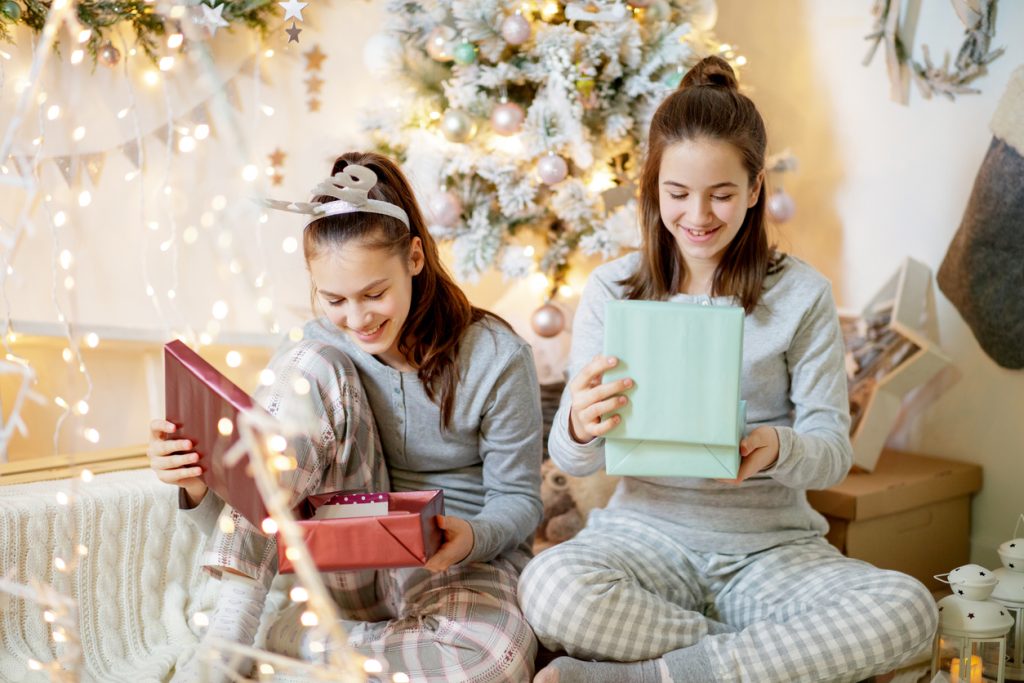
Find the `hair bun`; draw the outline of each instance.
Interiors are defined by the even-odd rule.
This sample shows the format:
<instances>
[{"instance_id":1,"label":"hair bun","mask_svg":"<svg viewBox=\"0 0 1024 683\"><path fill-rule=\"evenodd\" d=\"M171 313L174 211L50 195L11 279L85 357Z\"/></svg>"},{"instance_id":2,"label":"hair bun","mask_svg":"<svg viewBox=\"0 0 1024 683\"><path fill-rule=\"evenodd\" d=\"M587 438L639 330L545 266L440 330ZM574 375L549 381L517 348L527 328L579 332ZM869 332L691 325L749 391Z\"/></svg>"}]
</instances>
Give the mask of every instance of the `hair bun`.
<instances>
[{"instance_id":1,"label":"hair bun","mask_svg":"<svg viewBox=\"0 0 1024 683\"><path fill-rule=\"evenodd\" d=\"M713 86L722 87L732 90L738 90L738 82L734 71L729 63L724 59L715 55L704 58L696 64L687 72L680 85L680 89L696 86Z\"/></svg>"}]
</instances>

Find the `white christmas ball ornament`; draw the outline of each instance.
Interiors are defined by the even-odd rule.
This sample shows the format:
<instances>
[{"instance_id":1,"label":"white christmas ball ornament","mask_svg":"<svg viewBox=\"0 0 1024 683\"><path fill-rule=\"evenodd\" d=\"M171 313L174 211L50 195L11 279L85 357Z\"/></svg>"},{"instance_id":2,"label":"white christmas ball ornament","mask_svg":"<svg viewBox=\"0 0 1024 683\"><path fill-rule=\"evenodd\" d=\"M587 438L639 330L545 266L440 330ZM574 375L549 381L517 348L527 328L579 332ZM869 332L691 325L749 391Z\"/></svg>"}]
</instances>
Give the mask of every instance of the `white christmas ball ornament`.
<instances>
[{"instance_id":1,"label":"white christmas ball ornament","mask_svg":"<svg viewBox=\"0 0 1024 683\"><path fill-rule=\"evenodd\" d=\"M450 227L457 222L462 212L462 205L457 195L450 191L436 194L430 198L429 205L430 212L436 224L446 227Z\"/></svg>"},{"instance_id":2,"label":"white christmas ball ornament","mask_svg":"<svg viewBox=\"0 0 1024 683\"><path fill-rule=\"evenodd\" d=\"M448 109L443 116L441 123L441 127L444 135L450 142L464 143L472 139L476 132L476 124L468 114L463 111L456 109Z\"/></svg>"},{"instance_id":3,"label":"white christmas ball ornament","mask_svg":"<svg viewBox=\"0 0 1024 683\"><path fill-rule=\"evenodd\" d=\"M692 5L693 8L688 20L695 29L702 31L708 31L712 30L717 22L718 14L717 4L715 0L699 0Z\"/></svg>"},{"instance_id":4,"label":"white christmas ball ornament","mask_svg":"<svg viewBox=\"0 0 1024 683\"><path fill-rule=\"evenodd\" d=\"M529 40L531 33L531 27L529 21L520 14L514 14L505 18L502 23L500 29L502 36L508 44L515 46L522 44Z\"/></svg>"},{"instance_id":5,"label":"white christmas ball ornament","mask_svg":"<svg viewBox=\"0 0 1024 683\"><path fill-rule=\"evenodd\" d=\"M548 338L553 337L562 332L565 326L565 319L564 315L560 309L550 303L546 303L537 309L531 317L531 327L539 336Z\"/></svg>"},{"instance_id":6,"label":"white christmas ball ornament","mask_svg":"<svg viewBox=\"0 0 1024 683\"><path fill-rule=\"evenodd\" d=\"M495 106L491 113L490 122L495 132L504 136L509 136L518 133L525 118L525 112L521 106L512 102L502 102Z\"/></svg>"},{"instance_id":7,"label":"white christmas ball ornament","mask_svg":"<svg viewBox=\"0 0 1024 683\"><path fill-rule=\"evenodd\" d=\"M795 215L795 203L791 196L783 190L779 189L774 192L769 198L767 204L767 210L770 216L777 222L782 223L790 220Z\"/></svg>"},{"instance_id":8,"label":"white christmas ball ornament","mask_svg":"<svg viewBox=\"0 0 1024 683\"><path fill-rule=\"evenodd\" d=\"M367 42L363 51L363 61L369 72L375 75L385 75L398 69L402 63L402 44L390 34L382 32L374 35Z\"/></svg>"},{"instance_id":9,"label":"white christmas ball ornament","mask_svg":"<svg viewBox=\"0 0 1024 683\"><path fill-rule=\"evenodd\" d=\"M452 41L456 35L454 29L446 26L437 26L428 34L426 50L430 57L437 61L444 62L452 61L454 57Z\"/></svg>"},{"instance_id":10,"label":"white christmas ball ornament","mask_svg":"<svg viewBox=\"0 0 1024 683\"><path fill-rule=\"evenodd\" d=\"M565 179L568 173L568 167L566 161L559 156L551 154L543 157L539 160L537 167L538 174L543 182L548 185L553 185Z\"/></svg>"}]
</instances>

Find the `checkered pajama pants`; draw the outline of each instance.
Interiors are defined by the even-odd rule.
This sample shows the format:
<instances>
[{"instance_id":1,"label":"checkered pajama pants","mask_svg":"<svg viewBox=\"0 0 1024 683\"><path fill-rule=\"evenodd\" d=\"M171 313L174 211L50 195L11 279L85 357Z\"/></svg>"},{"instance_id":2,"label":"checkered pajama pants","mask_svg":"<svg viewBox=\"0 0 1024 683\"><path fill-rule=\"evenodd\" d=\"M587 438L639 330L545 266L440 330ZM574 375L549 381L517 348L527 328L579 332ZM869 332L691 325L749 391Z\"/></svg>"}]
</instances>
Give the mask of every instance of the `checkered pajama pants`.
<instances>
[{"instance_id":1,"label":"checkered pajama pants","mask_svg":"<svg viewBox=\"0 0 1024 683\"><path fill-rule=\"evenodd\" d=\"M434 575L422 569L323 573L322 579L336 601L354 650L387 663L388 671L405 671L414 682L520 683L531 678L537 643L519 608L515 594L519 571L505 558L486 563L475 563ZM388 491L390 483L372 412L353 363L340 349L307 340L276 356L270 366L276 376L273 384L257 393L257 400L274 415L290 410L289 401L303 400L293 391L297 379L307 379L319 429L306 440L292 444L299 465L284 483L296 491L295 502L316 493L353 489ZM227 505L221 515L232 518L234 532L226 534L219 523L203 555L204 564L214 570L227 567L269 584L277 572L277 541L266 537ZM305 606L286 607L267 631L266 649L311 658L306 631L297 621Z\"/></svg>"},{"instance_id":2,"label":"checkered pajama pants","mask_svg":"<svg viewBox=\"0 0 1024 683\"><path fill-rule=\"evenodd\" d=\"M653 659L700 642L710 657L716 681L798 682L807 681L856 681L911 660L929 647L937 624L937 610L932 596L919 582L901 573L881 570L860 561L847 559L820 537L787 544L745 556L693 552L639 516L623 511L595 510L586 527L576 538L542 552L524 569L519 586L520 605L542 644L551 649L563 649L576 658L621 661ZM737 632L709 635L707 618L726 623Z\"/></svg>"}]
</instances>

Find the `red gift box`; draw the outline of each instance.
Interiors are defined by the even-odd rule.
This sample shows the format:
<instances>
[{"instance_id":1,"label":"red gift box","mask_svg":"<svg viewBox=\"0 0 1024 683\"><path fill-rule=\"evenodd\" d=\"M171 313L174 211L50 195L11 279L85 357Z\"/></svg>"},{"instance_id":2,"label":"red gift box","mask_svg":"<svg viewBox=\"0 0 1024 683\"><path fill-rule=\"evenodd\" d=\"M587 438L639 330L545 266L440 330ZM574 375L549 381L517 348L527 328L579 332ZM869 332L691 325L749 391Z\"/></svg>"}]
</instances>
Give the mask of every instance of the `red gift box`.
<instances>
[{"instance_id":1,"label":"red gift box","mask_svg":"<svg viewBox=\"0 0 1024 683\"><path fill-rule=\"evenodd\" d=\"M211 490L259 529L268 513L249 470L249 456L244 456L230 466L225 465L224 456L239 437L235 422L239 412L263 410L252 398L181 341L175 340L164 346L165 374L165 418L179 428L169 439L189 439L200 458L198 463L203 469L202 479ZM231 429L227 434L221 433L220 424L223 419L230 421Z\"/></svg>"},{"instance_id":2,"label":"red gift box","mask_svg":"<svg viewBox=\"0 0 1024 683\"><path fill-rule=\"evenodd\" d=\"M340 571L423 566L443 543L443 534L436 521L436 516L444 514L443 490L410 491L388 493L388 516L312 520L316 510L338 492L312 495L294 510L308 548L318 569L322 571ZM278 541L279 573L294 573L294 565L286 556L285 545L279 534Z\"/></svg>"}]
</instances>

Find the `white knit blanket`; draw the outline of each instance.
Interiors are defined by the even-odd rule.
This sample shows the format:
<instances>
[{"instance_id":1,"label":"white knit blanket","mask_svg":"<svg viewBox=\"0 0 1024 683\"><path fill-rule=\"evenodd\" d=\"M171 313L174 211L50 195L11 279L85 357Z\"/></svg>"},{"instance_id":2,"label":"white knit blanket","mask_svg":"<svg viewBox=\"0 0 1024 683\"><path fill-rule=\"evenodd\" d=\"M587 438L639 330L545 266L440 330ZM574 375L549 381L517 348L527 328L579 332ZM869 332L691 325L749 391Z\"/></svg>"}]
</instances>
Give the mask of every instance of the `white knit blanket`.
<instances>
[{"instance_id":1,"label":"white knit blanket","mask_svg":"<svg viewBox=\"0 0 1024 683\"><path fill-rule=\"evenodd\" d=\"M197 563L203 537L182 515L176 515L176 488L160 483L149 469L98 475L88 485L79 481L73 507L58 504L58 491L72 492L72 481L64 480L0 487L0 575L26 585L32 578L51 584L77 601L84 662L79 674L82 681L147 683L166 680L177 661L191 657L198 637L189 617L197 610L208 611L213 603L217 582L209 580ZM43 681L46 677L27 669L29 658L44 662L53 661L61 654L38 605L0 593L0 682ZM54 568L54 557L70 558L72 540L89 548L74 571L63 574Z\"/></svg>"}]
</instances>

